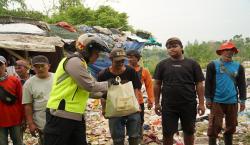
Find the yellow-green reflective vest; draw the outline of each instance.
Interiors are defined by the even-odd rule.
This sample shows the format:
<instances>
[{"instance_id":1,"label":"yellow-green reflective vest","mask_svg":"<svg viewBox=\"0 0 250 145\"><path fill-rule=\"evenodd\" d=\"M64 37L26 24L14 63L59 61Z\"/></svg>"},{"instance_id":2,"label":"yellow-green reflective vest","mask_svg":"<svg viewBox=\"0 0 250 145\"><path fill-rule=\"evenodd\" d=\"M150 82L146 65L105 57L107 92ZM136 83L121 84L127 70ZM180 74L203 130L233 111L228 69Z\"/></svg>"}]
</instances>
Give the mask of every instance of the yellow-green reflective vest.
<instances>
[{"instance_id":1,"label":"yellow-green reflective vest","mask_svg":"<svg viewBox=\"0 0 250 145\"><path fill-rule=\"evenodd\" d=\"M65 57L59 64L57 69L54 75L54 77L52 89L47 105L48 108L54 109L58 109L60 102L63 98L65 101L65 109L64 111L70 112L83 114L85 111L86 106L88 98L89 98L89 92L79 87L75 81L69 76L67 72L65 72L63 65L66 59ZM82 61L83 65L87 70L87 66L85 61Z\"/></svg>"}]
</instances>

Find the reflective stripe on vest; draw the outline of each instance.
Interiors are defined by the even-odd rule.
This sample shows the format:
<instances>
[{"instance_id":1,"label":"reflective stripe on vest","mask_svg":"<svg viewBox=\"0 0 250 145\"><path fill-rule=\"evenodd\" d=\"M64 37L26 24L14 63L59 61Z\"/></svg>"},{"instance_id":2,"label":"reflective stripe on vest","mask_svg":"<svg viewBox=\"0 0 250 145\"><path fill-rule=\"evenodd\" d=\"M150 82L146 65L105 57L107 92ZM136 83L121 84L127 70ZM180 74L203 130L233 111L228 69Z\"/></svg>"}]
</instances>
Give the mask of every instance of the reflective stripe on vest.
<instances>
[{"instance_id":1,"label":"reflective stripe on vest","mask_svg":"<svg viewBox=\"0 0 250 145\"><path fill-rule=\"evenodd\" d=\"M52 90L50 94L50 97L47 104L47 107L53 109L58 109L59 105L61 101L65 100L65 106L63 109L68 112L78 113L83 114L85 111L86 106L89 95L89 92L83 89L78 87L76 82L65 72L63 65L67 58L64 58L59 64L57 69L54 75ZM87 67L86 62L83 61L82 63L86 65L83 66Z\"/></svg>"}]
</instances>

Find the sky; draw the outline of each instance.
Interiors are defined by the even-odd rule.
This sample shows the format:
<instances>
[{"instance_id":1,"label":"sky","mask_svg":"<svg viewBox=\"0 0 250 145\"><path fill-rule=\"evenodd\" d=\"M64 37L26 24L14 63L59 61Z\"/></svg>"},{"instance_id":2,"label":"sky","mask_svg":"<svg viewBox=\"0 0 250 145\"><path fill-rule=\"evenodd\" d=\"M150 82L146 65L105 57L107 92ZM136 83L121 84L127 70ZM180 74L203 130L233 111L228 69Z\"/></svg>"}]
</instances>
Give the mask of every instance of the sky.
<instances>
[{"instance_id":1,"label":"sky","mask_svg":"<svg viewBox=\"0 0 250 145\"><path fill-rule=\"evenodd\" d=\"M231 39L233 36L242 34L245 37L250 37L250 0L107 0L84 0L86 6L95 9L100 5L109 5L119 12L125 12L129 16L128 20L130 25L131 25L136 29L145 30L151 32L158 41L164 44L169 37L179 37L185 45L188 42L194 42L196 39L198 42L207 41L218 41ZM45 6L50 7L52 0L25 0L29 9L33 9L43 11Z\"/></svg>"}]
</instances>

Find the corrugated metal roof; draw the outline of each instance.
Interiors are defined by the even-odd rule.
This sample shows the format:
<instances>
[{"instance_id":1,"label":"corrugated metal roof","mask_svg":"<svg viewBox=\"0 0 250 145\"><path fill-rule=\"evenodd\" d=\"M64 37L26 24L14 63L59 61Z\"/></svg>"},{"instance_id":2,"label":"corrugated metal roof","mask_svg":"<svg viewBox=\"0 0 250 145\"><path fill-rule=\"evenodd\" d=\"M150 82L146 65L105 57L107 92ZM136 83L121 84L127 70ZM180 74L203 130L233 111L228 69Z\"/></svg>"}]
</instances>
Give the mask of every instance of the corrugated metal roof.
<instances>
[{"instance_id":1,"label":"corrugated metal roof","mask_svg":"<svg viewBox=\"0 0 250 145\"><path fill-rule=\"evenodd\" d=\"M7 33L24 34L44 35L43 36L47 35L47 32L41 29L35 25L22 23L12 23L10 24L0 24L0 33Z\"/></svg>"},{"instance_id":2,"label":"corrugated metal roof","mask_svg":"<svg viewBox=\"0 0 250 145\"><path fill-rule=\"evenodd\" d=\"M13 34L0 34L0 46L1 48L17 50L35 51L42 52L55 52L55 46L63 47L61 46L63 46L63 42L62 42L60 37L48 37L35 35L31 35Z\"/></svg>"}]
</instances>

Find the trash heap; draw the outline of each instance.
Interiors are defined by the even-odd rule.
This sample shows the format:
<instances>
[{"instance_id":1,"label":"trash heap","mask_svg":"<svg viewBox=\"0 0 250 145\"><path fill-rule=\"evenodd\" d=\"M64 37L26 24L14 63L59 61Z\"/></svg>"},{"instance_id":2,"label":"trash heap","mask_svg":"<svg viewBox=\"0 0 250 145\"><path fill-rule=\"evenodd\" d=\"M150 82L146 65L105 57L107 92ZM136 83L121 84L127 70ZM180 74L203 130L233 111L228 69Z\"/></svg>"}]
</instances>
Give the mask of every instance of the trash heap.
<instances>
[{"instance_id":1,"label":"trash heap","mask_svg":"<svg viewBox=\"0 0 250 145\"><path fill-rule=\"evenodd\" d=\"M112 145L112 141L109 130L108 121L108 120L103 117L101 110L101 106L98 100L91 100L90 98L88 105L85 117L87 125L87 134L88 142L92 145ZM143 128L144 130L143 144L156 145L161 144L162 140L162 130L161 121L160 117L155 114L153 110L147 110L146 108L145 113L145 120Z\"/></svg>"},{"instance_id":2,"label":"trash heap","mask_svg":"<svg viewBox=\"0 0 250 145\"><path fill-rule=\"evenodd\" d=\"M104 118L101 112L101 106L99 102L94 100L90 100L87 109L85 119L86 117L87 128L87 132L88 142L92 145L112 145L112 140L109 131L108 120ZM144 132L142 144L149 145L158 145L162 144L162 131L161 118L155 114L154 109L149 110L145 107L145 120L143 128L144 128ZM238 118L239 124L236 132L234 136L234 144L241 145L250 145L250 116L246 114L250 109L248 107L244 112L240 113ZM206 145L208 142L207 134L208 120L204 119L200 119L202 120L197 120L196 127L195 144L201 144ZM182 131L180 131L174 135L175 145L184 145L183 140L183 135ZM218 139L218 144L224 144L223 140L223 136L221 133ZM247 101L247 106L250 106L250 101ZM209 110L205 111L209 113Z\"/></svg>"},{"instance_id":3,"label":"trash heap","mask_svg":"<svg viewBox=\"0 0 250 145\"><path fill-rule=\"evenodd\" d=\"M108 120L104 118L101 112L101 106L98 100L91 100L90 98L87 109L85 117L87 126L86 125L87 138L88 142L92 145L112 145L112 140L109 131ZM153 109L151 110L145 109L145 122L143 127L144 129L144 134L142 143L146 145L162 145L162 130L161 121L160 117L155 114ZM236 133L234 135L234 145L250 145L250 116L245 114L250 110L248 107L244 112L239 114L238 120L239 122ZM208 125L208 120L204 120L196 123L195 144L206 145L208 144L208 139L206 134ZM27 128L24 137L24 141L25 145L37 145L38 141L36 137L32 137L29 133ZM178 145L183 145L183 135L182 131L178 131L180 132L174 136L175 144ZM223 145L224 143L222 134L220 134L218 140L218 144ZM248 101L246 105L248 106L250 105L250 101ZM127 141L125 145L128 145ZM12 145L11 141L9 144Z\"/></svg>"}]
</instances>

